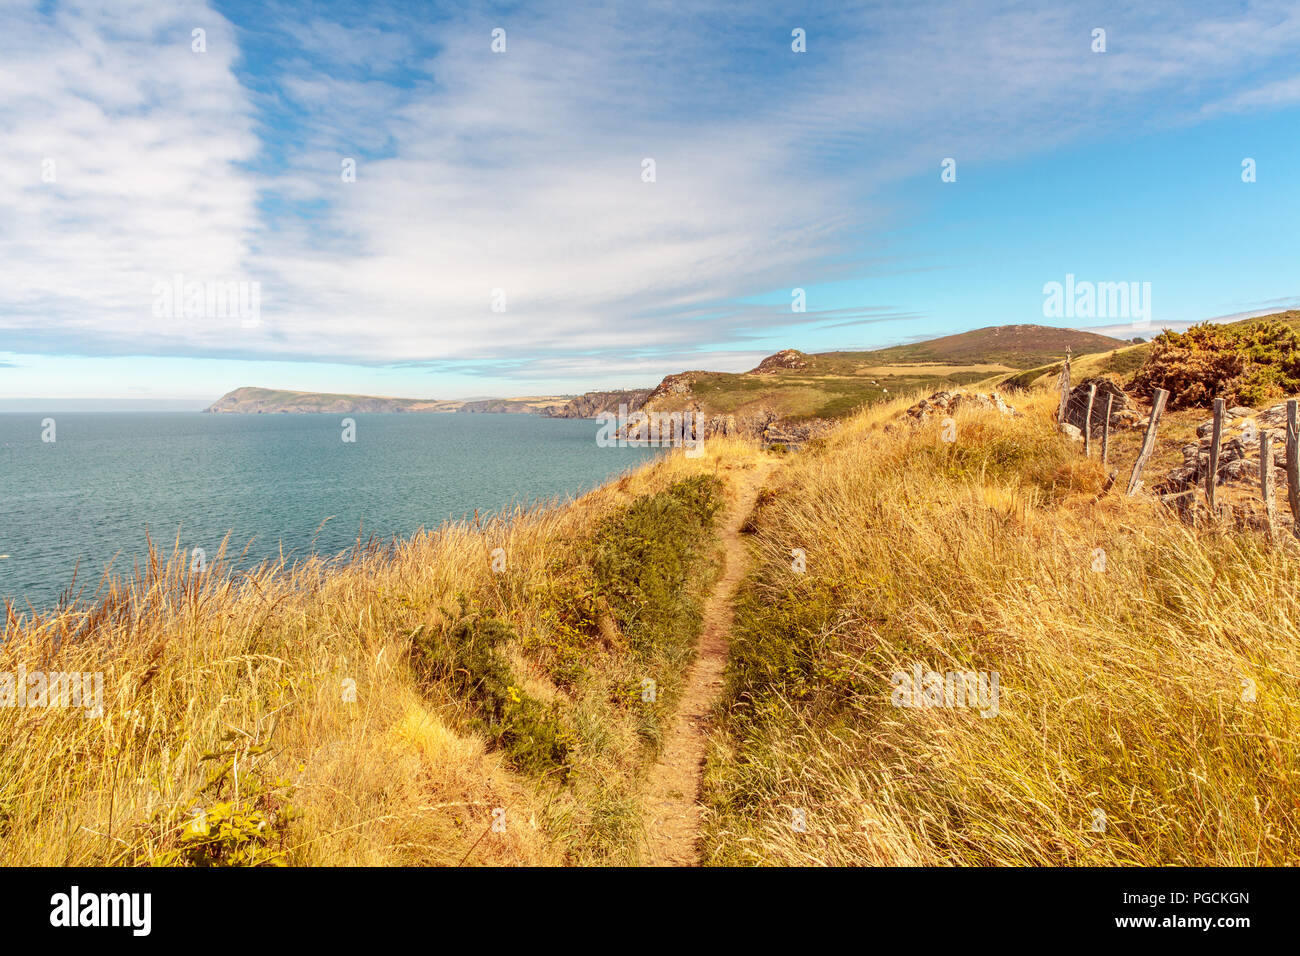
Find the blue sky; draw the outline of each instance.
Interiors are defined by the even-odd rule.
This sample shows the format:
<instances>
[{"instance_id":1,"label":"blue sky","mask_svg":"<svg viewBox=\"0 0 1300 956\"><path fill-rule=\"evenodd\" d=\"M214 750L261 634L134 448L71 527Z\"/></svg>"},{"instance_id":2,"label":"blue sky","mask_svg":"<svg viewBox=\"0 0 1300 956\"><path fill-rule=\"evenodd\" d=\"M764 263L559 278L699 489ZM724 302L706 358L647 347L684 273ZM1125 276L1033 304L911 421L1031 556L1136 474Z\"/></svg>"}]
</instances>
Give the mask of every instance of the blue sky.
<instances>
[{"instance_id":1,"label":"blue sky","mask_svg":"<svg viewBox=\"0 0 1300 956\"><path fill-rule=\"evenodd\" d=\"M1044 284L1065 279L1151 283L1152 328L1297 306L1300 192L1300 6L1285 2L1093 4L636 4L512 4L0 2L0 120L7 156L0 168L0 232L9 280L0 287L0 399L106 398L199 406L240 385L437 397L540 394L651 383L681 368L745 369L775 349L869 348L996 324L1038 322L1145 335L1126 319L1044 319ZM181 289L237 288L245 295L245 314L162 301L180 276ZM792 289L805 290L806 312L791 312ZM806 31L806 53L791 50L793 29ZM956 160L956 181L940 178L943 159ZM1242 182L1244 159L1255 160L1256 182ZM1106 52L1093 52L1095 28L1106 30ZM505 30L505 51L492 51L492 30Z\"/></svg>"}]
</instances>

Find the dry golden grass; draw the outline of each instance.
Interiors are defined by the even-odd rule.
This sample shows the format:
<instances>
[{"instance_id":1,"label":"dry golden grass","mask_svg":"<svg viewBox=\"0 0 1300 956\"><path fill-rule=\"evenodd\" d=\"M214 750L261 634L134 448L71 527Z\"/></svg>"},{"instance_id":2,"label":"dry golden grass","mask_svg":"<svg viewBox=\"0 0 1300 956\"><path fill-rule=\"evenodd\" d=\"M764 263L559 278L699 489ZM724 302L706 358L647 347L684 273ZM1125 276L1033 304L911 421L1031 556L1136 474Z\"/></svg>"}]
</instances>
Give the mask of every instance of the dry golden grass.
<instances>
[{"instance_id":1,"label":"dry golden grass","mask_svg":"<svg viewBox=\"0 0 1300 956\"><path fill-rule=\"evenodd\" d=\"M1055 395L1017 396L1021 418L964 410L956 415L957 442L942 443L939 423L883 430L909 398L861 414L834 435L823 450L797 457L755 521L759 559L733 637L726 720L709 762L705 852L711 862L801 865L842 864L1110 865L1135 864L1278 865L1300 862L1300 591L1300 550L1289 540L1273 548L1261 535L1219 527L1189 529L1148 497L1124 498L1119 487L1097 501L1105 474L1054 431ZM1000 707L992 718L961 707L907 708L892 705L893 673L928 670L998 672ZM792 548L806 550L806 574L792 569ZM1126 479L1132 457L1112 461Z\"/></svg>"},{"instance_id":2,"label":"dry golden grass","mask_svg":"<svg viewBox=\"0 0 1300 956\"><path fill-rule=\"evenodd\" d=\"M339 557L234 574L219 554L203 574L190 574L188 555L160 556L134 580L110 582L93 606L35 618L9 613L0 650L0 671L103 672L104 715L92 718L71 707L0 707L0 863L50 865L138 864L157 860L192 823L194 810L240 806L277 836L266 851L294 864L530 864L619 859L639 823L635 786L645 758L638 717L610 704L611 688L629 678L627 656L615 643L594 653L593 678L570 693L559 692L548 677L545 643L534 639L549 626L562 576L600 522L635 499L695 473L722 473L755 453L739 443L713 440L699 459L674 452L569 504L521 510L485 522L455 522L396 545L366 543ZM510 623L520 637L507 651L531 696L561 702L578 731L572 779L564 785L512 771L472 728L467 705L440 685L420 684L410 663L413 638L445 627L461 595ZM492 832L493 808L505 808L505 832ZM505 550L506 571L492 570L494 548ZM347 679L355 681L355 703L344 699Z\"/></svg>"},{"instance_id":3,"label":"dry golden grass","mask_svg":"<svg viewBox=\"0 0 1300 956\"><path fill-rule=\"evenodd\" d=\"M1223 526L1187 528L1151 500L1120 495L1132 456L1127 437L1114 445L1122 481L1103 496L1104 471L1055 433L1053 394L1018 396L1019 418L962 409L955 443L942 442L938 421L913 429L894 420L915 395L868 410L787 463L751 521L757 566L741 591L722 727L709 756L704 848L706 862L789 864L1283 864L1300 860L1300 699L1300 546ZM752 467L757 451L740 442L711 441L697 460L675 453L570 503L444 526L395 546L368 543L334 559L233 574L220 555L198 576L178 554L109 589L93 606L36 619L8 616L0 669L104 673L104 716L89 719L73 708L0 707L0 864L136 864L168 861L197 809L243 808L242 825L275 834L264 851L296 865L640 863L643 773L687 659L678 648L658 663L664 698L657 713L625 702L646 668L596 602L590 642L571 649L550 638L584 581L582 556L607 518L687 477ZM523 695L562 710L571 766L566 778L517 769L480 734L470 703L446 682L420 679L411 648L430 635L447 635L462 601L511 625L507 654ZM891 676L920 664L927 670L997 672L999 712L892 706ZM581 655L581 679L560 682L567 651ZM680 601L688 607L710 583L706 565ZM506 571L492 571L493 549L505 550ZM792 568L793 548L806 552L806 573ZM492 830L494 808L505 809L505 831ZM356 702L344 700L343 680L355 680Z\"/></svg>"}]
</instances>

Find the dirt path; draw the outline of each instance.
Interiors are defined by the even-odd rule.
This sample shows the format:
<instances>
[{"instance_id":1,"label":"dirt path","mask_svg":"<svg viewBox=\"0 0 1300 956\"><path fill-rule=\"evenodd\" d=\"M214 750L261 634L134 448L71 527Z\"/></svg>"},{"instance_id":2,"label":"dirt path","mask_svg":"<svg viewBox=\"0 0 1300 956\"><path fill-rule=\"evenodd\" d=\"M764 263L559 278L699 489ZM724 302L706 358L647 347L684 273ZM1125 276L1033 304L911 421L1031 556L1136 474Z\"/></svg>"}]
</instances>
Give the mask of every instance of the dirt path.
<instances>
[{"instance_id":1,"label":"dirt path","mask_svg":"<svg viewBox=\"0 0 1300 956\"><path fill-rule=\"evenodd\" d=\"M682 698L657 764L649 774L646 791L647 833L647 863L657 866L692 866L698 863L697 843L700 825L699 799L713 707L721 691L723 673L728 657L728 638L733 621L735 592L748 567L749 556L740 531L773 464L766 461L753 469L733 471L737 496L725 516L720 533L724 564L722 573L707 598L703 612L703 625L697 656L686 677Z\"/></svg>"}]
</instances>

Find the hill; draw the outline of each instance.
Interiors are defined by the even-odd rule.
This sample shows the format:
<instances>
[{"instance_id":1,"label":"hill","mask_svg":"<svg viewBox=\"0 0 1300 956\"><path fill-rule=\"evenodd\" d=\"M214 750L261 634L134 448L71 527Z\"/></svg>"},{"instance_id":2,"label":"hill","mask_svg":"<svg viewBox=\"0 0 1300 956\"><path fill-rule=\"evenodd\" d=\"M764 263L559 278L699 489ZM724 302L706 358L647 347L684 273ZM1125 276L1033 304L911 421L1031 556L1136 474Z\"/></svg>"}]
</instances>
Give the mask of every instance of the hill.
<instances>
[{"instance_id":1,"label":"hill","mask_svg":"<svg viewBox=\"0 0 1300 956\"><path fill-rule=\"evenodd\" d=\"M462 401L371 396L350 394L303 392L252 387L241 387L227 393L206 409L207 413L258 414L304 413L401 413L499 412L540 414L544 409L563 407L568 400L567 396Z\"/></svg>"},{"instance_id":2,"label":"hill","mask_svg":"<svg viewBox=\"0 0 1300 956\"><path fill-rule=\"evenodd\" d=\"M792 435L795 439L806 437L812 425L842 418L857 409L909 390L969 384L1063 358L1068 347L1075 356L1107 352L1125 346L1122 341L1093 333L1031 325L983 328L925 342L868 351L839 351L811 354L789 349L770 355L747 373L690 371L668 376L650 395L645 408L659 411L696 410L712 421L725 422L744 433Z\"/></svg>"},{"instance_id":3,"label":"hill","mask_svg":"<svg viewBox=\"0 0 1300 956\"><path fill-rule=\"evenodd\" d=\"M579 395L457 401L300 392L244 387L228 393L206 410L213 413L490 412L540 414L547 417L588 418L627 405L630 411L698 411L711 422L709 430L762 436L770 440L802 440L824 424L906 390L968 384L1060 360L1068 347L1075 356L1108 353L1125 345L1119 340L1089 332L1032 325L1015 325L979 329L924 342L867 351L839 351L811 354L792 349L778 351L744 374L697 370L668 374L654 389L594 391Z\"/></svg>"},{"instance_id":4,"label":"hill","mask_svg":"<svg viewBox=\"0 0 1300 956\"><path fill-rule=\"evenodd\" d=\"M1150 342L1131 345L1123 343L1113 351L1086 354L1076 350L1073 355L1085 357L1072 363L1072 373L1075 380L1095 375L1110 375L1125 379L1131 378L1144 363L1151 349ZM1019 373L1001 378L998 384L1015 388L1023 388L1046 385L1058 375L1061 369L1060 355L1053 360ZM1236 320L1229 323L1217 323L1233 327L1240 327L1262 321L1280 322L1300 331L1300 309ZM1157 335L1162 330L1154 329L1147 333L1150 337Z\"/></svg>"},{"instance_id":5,"label":"hill","mask_svg":"<svg viewBox=\"0 0 1300 956\"><path fill-rule=\"evenodd\" d=\"M977 363L1001 365L1016 369L1027 369L1064 356L1067 347L1076 356L1114 350L1128 344L1121 340L1090 332L1036 325L1009 325L984 328L931 340L857 354L864 360L878 364L931 363L960 365ZM856 353L830 353L848 355Z\"/></svg>"}]
</instances>

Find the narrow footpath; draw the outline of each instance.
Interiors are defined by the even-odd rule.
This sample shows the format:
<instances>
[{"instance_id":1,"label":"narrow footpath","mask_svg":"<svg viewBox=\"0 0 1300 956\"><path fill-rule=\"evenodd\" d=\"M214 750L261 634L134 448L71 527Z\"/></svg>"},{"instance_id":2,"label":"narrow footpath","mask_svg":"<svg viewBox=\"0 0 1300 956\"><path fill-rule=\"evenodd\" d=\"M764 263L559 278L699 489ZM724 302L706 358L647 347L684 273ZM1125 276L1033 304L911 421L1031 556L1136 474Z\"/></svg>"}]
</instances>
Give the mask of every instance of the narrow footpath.
<instances>
[{"instance_id":1,"label":"narrow footpath","mask_svg":"<svg viewBox=\"0 0 1300 956\"><path fill-rule=\"evenodd\" d=\"M758 494L775 463L766 460L754 468L731 473L737 494L724 518L719 537L723 555L723 569L704 605L702 630L697 655L687 675L681 701L657 763L650 772L646 786L647 840L646 863L656 866L697 866L701 786L714 705L721 694L724 668L727 662L736 591L749 567L749 550L739 531L752 510Z\"/></svg>"}]
</instances>

